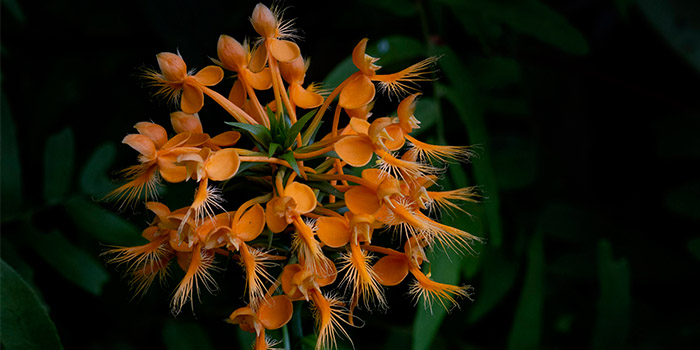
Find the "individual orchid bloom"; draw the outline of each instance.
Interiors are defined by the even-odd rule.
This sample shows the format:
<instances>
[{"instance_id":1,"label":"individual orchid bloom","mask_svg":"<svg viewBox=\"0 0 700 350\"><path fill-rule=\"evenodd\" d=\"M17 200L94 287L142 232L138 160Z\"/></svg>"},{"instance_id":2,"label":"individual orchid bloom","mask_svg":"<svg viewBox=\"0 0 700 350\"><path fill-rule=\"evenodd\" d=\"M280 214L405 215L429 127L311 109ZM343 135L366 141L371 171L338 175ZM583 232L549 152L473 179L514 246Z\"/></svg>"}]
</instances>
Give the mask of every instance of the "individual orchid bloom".
<instances>
[{"instance_id":1,"label":"individual orchid bloom","mask_svg":"<svg viewBox=\"0 0 700 350\"><path fill-rule=\"evenodd\" d=\"M393 176L384 174L377 169L365 169L361 176L371 184L376 184L376 188L362 185L354 186L345 193L345 201L349 210L355 214L374 214L378 220L390 226L397 226L409 238L420 234L426 236L431 244L436 241L443 246L447 246L457 251L461 248L469 248L469 242L478 241L478 237L453 227L439 223L421 212L415 203L404 192L407 188Z\"/></svg>"},{"instance_id":2,"label":"individual orchid bloom","mask_svg":"<svg viewBox=\"0 0 700 350\"><path fill-rule=\"evenodd\" d=\"M458 286L436 282L432 280L422 272L421 267L422 262L427 260L423 252L423 248L429 243L419 237L412 237L405 244L403 253L397 252L393 250L384 248L376 249L379 252L387 254L376 262L374 266L374 270L378 277L378 281L385 286L393 286L397 285L403 281L409 272L414 276L415 280L412 284L409 291L416 301L423 300L425 306L432 312L432 305L436 300L447 310L458 305L456 298L463 297L470 298L471 286ZM373 249L371 246L366 249Z\"/></svg>"},{"instance_id":3,"label":"individual orchid bloom","mask_svg":"<svg viewBox=\"0 0 700 350\"><path fill-rule=\"evenodd\" d=\"M431 72L427 69L436 62L437 58L433 57L424 60L393 74L375 74L381 67L375 64L380 59L365 54L368 39L364 37L356 46L353 51L352 56L353 63L360 70L345 81L345 85L339 95L339 104L342 108L349 109L355 109L370 103L374 98L376 90L373 81L378 82L382 90L386 90L392 95L397 95L412 89L409 84L421 81L426 81L430 79L425 76Z\"/></svg>"},{"instance_id":4,"label":"individual orchid bloom","mask_svg":"<svg viewBox=\"0 0 700 350\"><path fill-rule=\"evenodd\" d=\"M257 308L249 306L243 307L236 310L229 316L228 322L239 325L242 330L256 334L256 339L254 345L254 350L265 350L269 348L265 335L265 330L272 330L280 328L289 322L292 316L293 310L293 305L289 298L285 295L277 295L265 299Z\"/></svg>"},{"instance_id":5,"label":"individual orchid bloom","mask_svg":"<svg viewBox=\"0 0 700 350\"><path fill-rule=\"evenodd\" d=\"M406 177L418 177L428 173L434 173L436 169L419 162L405 160L396 158L391 152L397 150L403 146L404 138L399 129L387 128L395 123L389 118L376 118L371 124L359 118L352 118L349 125L355 133L344 137L335 143L334 149L340 158L351 166L360 167L367 165L375 153L380 159L380 167L391 174L400 174ZM393 136L388 132L394 132Z\"/></svg>"},{"instance_id":6,"label":"individual orchid bloom","mask_svg":"<svg viewBox=\"0 0 700 350\"><path fill-rule=\"evenodd\" d=\"M175 315L179 313L184 305L188 302L192 302L195 294L199 297L201 287L206 288L210 293L214 293L218 288L216 281L211 273L219 269L214 264L215 253L213 249L205 249L202 244L195 244L189 252L176 251L176 255L178 264L185 273L178 285L171 301L171 312Z\"/></svg>"},{"instance_id":7,"label":"individual orchid bloom","mask_svg":"<svg viewBox=\"0 0 700 350\"><path fill-rule=\"evenodd\" d=\"M322 274L326 273L333 264L324 254L319 242L315 238L314 230L301 216L315 210L317 203L316 195L308 185L293 181L283 188L281 177L277 176L277 181L278 196L271 199L266 206L266 220L268 227L274 233L283 232L291 223L295 228L295 235L292 245L298 256L299 260L315 271Z\"/></svg>"},{"instance_id":8,"label":"individual orchid bloom","mask_svg":"<svg viewBox=\"0 0 700 350\"><path fill-rule=\"evenodd\" d=\"M300 50L297 44L286 39L296 37L292 25L292 21L285 21L281 20L281 14L277 10L273 11L259 2L254 9L251 18L251 22L255 30L261 37L264 43L264 49L257 50L256 55L260 55L253 58L253 71L257 67L262 68L265 60L271 57L280 62L290 62L300 56Z\"/></svg>"},{"instance_id":9,"label":"individual orchid bloom","mask_svg":"<svg viewBox=\"0 0 700 350\"><path fill-rule=\"evenodd\" d=\"M250 69L249 65L253 57L248 42L244 41L243 45L233 38L226 35L221 35L218 42L217 51L219 60L214 60L214 62L228 70L233 71L237 73L237 79L232 88L229 94L229 99L254 117L259 123L269 127L269 121L267 115L257 97L255 90L266 90L272 87L272 79L270 68L266 67L261 70L254 72Z\"/></svg>"},{"instance_id":10,"label":"individual orchid bloom","mask_svg":"<svg viewBox=\"0 0 700 350\"><path fill-rule=\"evenodd\" d=\"M196 225L205 216L210 217L214 217L214 208L223 209L220 204L221 200L220 191L215 187L208 186L209 180L216 181L224 181L229 179L235 175L239 168L240 164L240 160L237 151L232 148L227 148L214 151L204 146L198 153L188 153L180 155L177 159L178 163L185 165L187 177L193 179L199 183L194 199L187 216L194 214Z\"/></svg>"},{"instance_id":11,"label":"individual orchid bloom","mask_svg":"<svg viewBox=\"0 0 700 350\"><path fill-rule=\"evenodd\" d=\"M305 74L309 66L307 61L304 60L302 56L298 56L297 58L289 62L280 62L280 71L283 78L289 85L288 89L290 102L291 102L293 107L296 106L306 109L316 108L322 104L324 100L322 96L316 92L316 87L312 84L305 89L303 87Z\"/></svg>"},{"instance_id":12,"label":"individual orchid bloom","mask_svg":"<svg viewBox=\"0 0 700 350\"><path fill-rule=\"evenodd\" d=\"M173 129L176 133L183 133L188 132L192 134L204 134L207 140L200 147L207 147L214 151L217 151L225 147L229 147L235 145L241 137L240 133L236 131L227 131L212 137L204 133L203 128L198 113L192 114L188 114L181 111L177 111L170 114L171 118L171 122Z\"/></svg>"},{"instance_id":13,"label":"individual orchid bloom","mask_svg":"<svg viewBox=\"0 0 700 350\"><path fill-rule=\"evenodd\" d=\"M416 118L414 114L416 107L416 99L421 93L416 93L409 96L402 100L397 109L397 116L395 119L397 122L387 127L388 131L396 140L405 138L410 143L411 151L417 152L417 161L435 161L444 162L448 160L457 161L466 161L474 155L470 147L464 146L440 145L434 145L423 142L410 135L413 130L420 128L420 121Z\"/></svg>"},{"instance_id":14,"label":"individual orchid bloom","mask_svg":"<svg viewBox=\"0 0 700 350\"><path fill-rule=\"evenodd\" d=\"M347 323L344 318L348 313L344 308L344 304L336 298L322 292L320 288L329 285L335 281L336 273L324 276L320 276L312 271L305 269L303 265L299 264L290 264L285 267L281 276L282 288L285 294L292 300L300 300L304 299L312 303L316 325L318 332L318 339L316 345L316 350L336 348L336 338L339 334L349 339L350 338L346 330L342 328L342 323Z\"/></svg>"},{"instance_id":15,"label":"individual orchid bloom","mask_svg":"<svg viewBox=\"0 0 700 350\"><path fill-rule=\"evenodd\" d=\"M159 88L156 95L164 95L171 99L180 98L180 108L186 113L192 114L198 112L202 107L204 102L202 88L215 85L223 79L223 70L217 66L207 66L194 75L187 71L187 67L184 61L180 55L168 52L163 52L156 55L160 72L150 70L146 72L146 77L150 80L150 84Z\"/></svg>"},{"instance_id":16,"label":"individual orchid bloom","mask_svg":"<svg viewBox=\"0 0 700 350\"><path fill-rule=\"evenodd\" d=\"M183 166L176 164L179 156L189 153L196 153L200 151L199 147L208 140L208 135L203 134L181 133L168 139L166 130L159 125L148 122L139 122L134 127L138 130L139 134L129 134L121 141L139 152L139 164L128 168L124 172L126 177L129 181L111 192L106 197L124 201L122 205L131 203L141 197L143 193L147 199L155 195L159 177L171 183L181 182L187 179L187 169Z\"/></svg>"},{"instance_id":17,"label":"individual orchid bloom","mask_svg":"<svg viewBox=\"0 0 700 350\"><path fill-rule=\"evenodd\" d=\"M351 302L349 309L349 322L353 322L353 310L362 298L364 303L367 308L376 305L383 309L387 305L383 290L377 281L377 277L372 268L371 262L374 256L361 249L360 242L370 243L373 230L384 225L374 219L373 215L367 214L360 214L356 215L349 211L341 217L337 216L328 217L324 216L317 219L317 234L320 240L329 247L339 248L348 245L348 251L340 256L340 272L344 272L344 276L341 282L346 288L352 291Z\"/></svg>"}]
</instances>

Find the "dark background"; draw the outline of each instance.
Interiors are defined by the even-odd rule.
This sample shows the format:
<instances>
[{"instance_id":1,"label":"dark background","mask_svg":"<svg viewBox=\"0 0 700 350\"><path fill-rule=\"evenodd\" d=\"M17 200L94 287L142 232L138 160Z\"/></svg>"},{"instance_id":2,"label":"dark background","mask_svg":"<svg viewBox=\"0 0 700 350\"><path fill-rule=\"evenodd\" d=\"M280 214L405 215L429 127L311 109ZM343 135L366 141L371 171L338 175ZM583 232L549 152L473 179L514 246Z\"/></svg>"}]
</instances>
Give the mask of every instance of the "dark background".
<instances>
[{"instance_id":1,"label":"dark background","mask_svg":"<svg viewBox=\"0 0 700 350\"><path fill-rule=\"evenodd\" d=\"M425 322L441 326L432 348L486 349L497 348L690 348L700 340L698 271L700 267L700 170L700 7L696 1L544 1L534 11L530 1L467 1L360 1L343 4L289 1L285 18L294 18L302 36L299 45L312 62L305 81L323 81L364 36L374 45L389 36L404 35L424 45L424 56L443 53L434 84L422 84L425 99L440 112L437 122L429 124L421 138L459 144L480 144L480 158L463 166L464 172L448 172L448 185L480 185L486 196L481 206L469 207L475 217L451 219L487 239L478 255L461 258L459 278L475 287L474 302L461 301L461 309ZM172 106L152 96L138 76L139 68L156 66L156 53L179 51L191 69L205 67L215 55L218 36L225 33L239 40L255 35L248 19L256 1L197 2L166 1L140 3L77 1L26 2L2 1L2 256L33 288L47 307L65 349L81 349L210 348L239 348L238 330L221 321L241 303L236 268L226 270L222 290L174 318L167 307L175 280L163 288L155 284L145 297L133 300L126 281L99 256L107 244L128 244L118 238L106 243L103 236L126 222L136 237L149 218L141 210L118 212L113 204L93 201L116 171L135 162L135 152L119 143L138 121L150 120L168 127ZM420 325L404 284L389 291L390 311L360 314L368 325L351 332L356 348L408 348ZM215 108L206 104L201 116L206 129L226 130ZM391 72L415 61L401 62L401 45L382 71ZM86 255L105 270L83 269L71 258ZM70 179L57 194L45 189L63 176ZM92 273L106 273L97 289L90 291ZM302 314L305 335L313 332L308 314ZM395 105L377 106L375 116L391 112ZM225 94L233 80L224 80L218 90ZM97 169L103 183L90 182ZM462 106L445 96L455 92ZM9 329L3 317L3 345ZM3 293L2 305L14 302Z\"/></svg>"}]
</instances>

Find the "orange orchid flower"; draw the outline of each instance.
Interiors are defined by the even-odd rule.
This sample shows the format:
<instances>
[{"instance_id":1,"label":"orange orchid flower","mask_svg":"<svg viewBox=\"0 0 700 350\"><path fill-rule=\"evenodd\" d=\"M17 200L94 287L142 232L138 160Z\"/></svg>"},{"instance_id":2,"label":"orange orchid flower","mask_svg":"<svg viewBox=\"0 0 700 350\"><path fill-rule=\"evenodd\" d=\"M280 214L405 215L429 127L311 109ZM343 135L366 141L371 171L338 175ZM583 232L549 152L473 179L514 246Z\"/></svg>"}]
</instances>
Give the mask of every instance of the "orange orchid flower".
<instances>
[{"instance_id":1,"label":"orange orchid flower","mask_svg":"<svg viewBox=\"0 0 700 350\"><path fill-rule=\"evenodd\" d=\"M410 89L409 83L430 80L426 76L430 71L426 70L438 59L434 57L429 58L410 66L396 73L390 74L375 74L381 67L375 64L380 59L365 54L368 39L364 38L355 47L352 54L352 58L353 62L359 71L346 80L348 84L343 87L339 97L339 106L346 109L355 109L361 107L370 103L374 98L376 90L373 81L379 82L381 89L386 90L393 95L397 95Z\"/></svg>"},{"instance_id":2,"label":"orange orchid flower","mask_svg":"<svg viewBox=\"0 0 700 350\"><path fill-rule=\"evenodd\" d=\"M139 165L132 166L123 171L128 182L109 193L106 197L124 201L122 205L131 203L145 193L146 198L154 196L158 179L157 175L169 182L174 183L181 182L187 179L187 169L183 166L177 164L177 158L183 154L199 152L199 147L208 140L208 135L202 134L180 133L168 140L166 130L159 125L148 122L139 122L134 127L138 130L139 134L129 134L121 141L139 152Z\"/></svg>"},{"instance_id":3,"label":"orange orchid flower","mask_svg":"<svg viewBox=\"0 0 700 350\"><path fill-rule=\"evenodd\" d=\"M319 93L315 92L316 87L312 84L305 89L303 87L304 79L306 71L308 68L308 61L303 60L302 56L298 56L297 58L289 62L280 62L280 71L282 76L289 85L288 89L290 102L292 103L292 107L297 106L306 109L316 108L322 104L324 100L322 96Z\"/></svg>"},{"instance_id":4,"label":"orange orchid flower","mask_svg":"<svg viewBox=\"0 0 700 350\"><path fill-rule=\"evenodd\" d=\"M192 114L197 112L203 107L203 87L212 86L218 84L223 78L223 72L221 68L216 66L208 66L193 75L187 71L187 67L184 61L180 55L167 52L162 52L156 56L160 71L146 70L146 77L150 80L150 84L159 88L156 95L164 95L171 99L181 98L180 108L186 113Z\"/></svg>"},{"instance_id":5,"label":"orange orchid flower","mask_svg":"<svg viewBox=\"0 0 700 350\"><path fill-rule=\"evenodd\" d=\"M224 147L229 147L235 145L241 137L240 133L236 131L227 131L213 137L211 137L203 132L203 128L198 114L188 114L181 111L177 111L170 114L171 118L171 122L173 129L176 133L181 133L188 132L194 134L205 134L208 140L200 146L209 148L215 151L217 151Z\"/></svg>"},{"instance_id":6,"label":"orange orchid flower","mask_svg":"<svg viewBox=\"0 0 700 350\"><path fill-rule=\"evenodd\" d=\"M258 99L255 90L266 90L272 87L272 79L270 68L266 67L261 70L255 72L251 70L249 66L254 55L251 52L248 42L244 41L243 45L233 38L226 35L221 35L218 42L217 51L219 60L212 60L217 64L227 69L237 73L237 79L232 88L229 94L229 99L254 117L259 123L269 127L269 120ZM251 103L246 99L251 98Z\"/></svg>"},{"instance_id":7,"label":"orange orchid flower","mask_svg":"<svg viewBox=\"0 0 700 350\"><path fill-rule=\"evenodd\" d=\"M256 309L250 306L243 307L236 310L229 316L228 322L239 325L242 330L256 334L256 339L254 346L254 350L265 350L269 348L269 343L265 336L265 330L272 330L280 328L289 322L292 316L293 311L293 307L292 303L286 295L278 295L266 298Z\"/></svg>"},{"instance_id":8,"label":"orange orchid flower","mask_svg":"<svg viewBox=\"0 0 700 350\"><path fill-rule=\"evenodd\" d=\"M423 248L427 245L426 241L417 237L413 237L404 244L404 252L401 253L385 248L377 250L387 255L378 260L374 266L374 270L378 277L378 281L382 284L388 286L392 286L397 285L403 281L409 272L414 276L415 280L411 286L409 291L416 302L420 299L424 301L424 305L428 307L432 313L432 305L436 300L447 310L458 305L456 298L461 297L470 298L471 286L457 286L436 282L432 280L422 272L420 267L423 261L427 261L423 252ZM367 247L367 249L373 249L373 247Z\"/></svg>"},{"instance_id":9,"label":"orange orchid flower","mask_svg":"<svg viewBox=\"0 0 700 350\"><path fill-rule=\"evenodd\" d=\"M343 316L348 314L344 308L344 304L336 298L323 293L319 288L329 285L334 282L337 274L333 265L334 270L332 274L324 276L320 276L312 271L304 268L301 264L290 264L285 267L281 276L282 288L285 294L292 300L298 300L305 299L311 302L315 312L314 315L318 332L318 339L316 345L317 350L332 348L336 348L336 338L339 334L349 339L350 338L346 330L342 328L342 322L345 322Z\"/></svg>"}]
</instances>

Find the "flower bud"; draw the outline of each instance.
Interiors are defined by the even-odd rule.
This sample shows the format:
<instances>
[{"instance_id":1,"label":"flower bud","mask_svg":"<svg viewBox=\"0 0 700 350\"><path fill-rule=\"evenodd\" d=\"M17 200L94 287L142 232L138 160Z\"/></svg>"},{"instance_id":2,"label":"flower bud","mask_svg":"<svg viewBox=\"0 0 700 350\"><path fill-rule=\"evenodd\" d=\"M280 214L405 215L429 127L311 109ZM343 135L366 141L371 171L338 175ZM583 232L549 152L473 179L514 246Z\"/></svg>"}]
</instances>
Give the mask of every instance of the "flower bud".
<instances>
[{"instance_id":1,"label":"flower bud","mask_svg":"<svg viewBox=\"0 0 700 350\"><path fill-rule=\"evenodd\" d=\"M219 59L225 68L229 70L238 72L243 67L247 65L246 53L244 48L238 41L231 37L226 35L220 35L217 47L217 52Z\"/></svg>"},{"instance_id":2,"label":"flower bud","mask_svg":"<svg viewBox=\"0 0 700 350\"><path fill-rule=\"evenodd\" d=\"M165 79L170 82L180 82L184 80L187 75L187 68L185 63L183 59L178 55L168 52L158 53L157 57L158 63L162 74Z\"/></svg>"},{"instance_id":3,"label":"flower bud","mask_svg":"<svg viewBox=\"0 0 700 350\"><path fill-rule=\"evenodd\" d=\"M251 22L256 32L264 38L276 37L277 31L277 21L275 16L270 9L261 3L258 3L254 9L251 18Z\"/></svg>"}]
</instances>

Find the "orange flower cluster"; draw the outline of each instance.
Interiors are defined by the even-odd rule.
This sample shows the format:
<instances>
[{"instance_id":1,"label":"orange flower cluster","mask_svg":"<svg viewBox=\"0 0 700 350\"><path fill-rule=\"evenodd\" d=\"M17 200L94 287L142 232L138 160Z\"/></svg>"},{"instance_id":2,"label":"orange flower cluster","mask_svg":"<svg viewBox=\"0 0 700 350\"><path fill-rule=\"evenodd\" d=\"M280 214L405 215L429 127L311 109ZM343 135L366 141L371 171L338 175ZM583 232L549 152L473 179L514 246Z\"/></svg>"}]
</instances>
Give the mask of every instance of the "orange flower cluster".
<instances>
[{"instance_id":1,"label":"orange flower cluster","mask_svg":"<svg viewBox=\"0 0 700 350\"><path fill-rule=\"evenodd\" d=\"M469 297L468 287L438 283L421 271L428 249L463 251L478 237L437 221L429 216L434 209L459 209L458 202L476 200L473 188L443 191L430 189L447 161L466 161L471 155L468 147L430 145L409 135L421 123L414 114L418 93L409 95L398 104L396 116L371 119L370 109L377 97L375 83L390 95L406 94L412 82L428 80L429 69L436 59L429 58L393 74L379 74L378 58L365 54L366 38L353 49L352 58L357 70L325 97L313 84L304 87L305 73L309 66L300 53L290 22L282 20L278 12L258 3L250 20L260 36L252 47L223 34L219 39L215 63L194 74L177 53L158 53L159 70L145 73L150 83L158 88L158 93L179 103L179 110L169 116L175 134L170 137L164 127L147 121L135 124L138 133L127 135L122 142L137 150L139 163L124 170L127 181L109 195L127 205L146 198L146 207L156 216L142 234L149 243L134 247L114 247L107 252L111 263L125 264L135 291L144 293L155 279L167 278L173 259L184 273L170 302L175 315L203 288L213 292L217 287L213 272L218 270L216 256L230 256L239 261L244 273L248 304L230 314L230 322L256 334L255 349L267 349L271 344L264 331L280 328L292 318L293 301L309 301L315 315L318 338L317 349L335 348L337 335L349 337L342 324L355 325L355 307L386 309L385 287L398 285L410 274L414 276L409 293L430 307L436 301L447 308L457 304L457 297ZM198 184L190 206L174 210L154 200L161 179L171 184L191 180ZM233 130L214 136L205 133L198 114L204 103L205 94L234 118ZM266 189L253 198L243 198L225 193L229 184L253 178ZM234 72L237 78L226 98L211 88L222 81L225 70ZM397 231L402 251L375 243L374 234L389 235ZM324 137L317 137L322 119L337 97L330 130ZM231 202L243 202L232 212L223 207L225 196ZM259 97L264 93L275 98L263 105ZM345 126L340 126L343 112L347 115ZM238 148L240 141L248 142L249 146ZM299 119L301 110L312 110Z\"/></svg>"}]
</instances>

